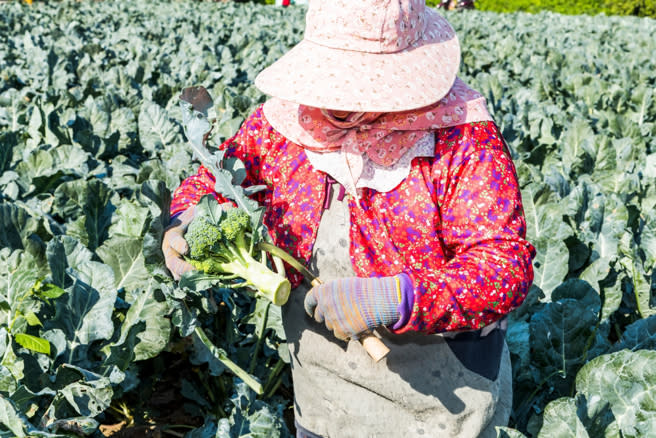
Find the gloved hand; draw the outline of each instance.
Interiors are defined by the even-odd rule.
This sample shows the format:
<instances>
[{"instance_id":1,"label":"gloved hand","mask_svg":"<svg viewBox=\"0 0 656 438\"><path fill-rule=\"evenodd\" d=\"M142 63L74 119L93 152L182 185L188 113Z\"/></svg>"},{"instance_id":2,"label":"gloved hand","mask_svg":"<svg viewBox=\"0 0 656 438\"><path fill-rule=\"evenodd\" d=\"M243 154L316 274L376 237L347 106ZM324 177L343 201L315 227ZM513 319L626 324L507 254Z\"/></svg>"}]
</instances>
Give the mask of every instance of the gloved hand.
<instances>
[{"instance_id":1,"label":"gloved hand","mask_svg":"<svg viewBox=\"0 0 656 438\"><path fill-rule=\"evenodd\" d=\"M396 323L400 317L399 305L401 300L401 283L404 279L402 274L397 276L376 278L362 278L354 277L338 279L313 287L306 295L304 305L307 314L320 323L324 323L328 329L333 331L335 336L341 340L356 339L361 334L380 325L386 326Z\"/></svg>"},{"instance_id":2,"label":"gloved hand","mask_svg":"<svg viewBox=\"0 0 656 438\"><path fill-rule=\"evenodd\" d=\"M195 269L188 263L181 257L189 251L188 245L183 236L189 224L193 220L195 213L195 206L192 206L174 218L169 227L164 233L162 243L162 249L164 256L166 265L175 280L179 280L184 273Z\"/></svg>"}]
</instances>

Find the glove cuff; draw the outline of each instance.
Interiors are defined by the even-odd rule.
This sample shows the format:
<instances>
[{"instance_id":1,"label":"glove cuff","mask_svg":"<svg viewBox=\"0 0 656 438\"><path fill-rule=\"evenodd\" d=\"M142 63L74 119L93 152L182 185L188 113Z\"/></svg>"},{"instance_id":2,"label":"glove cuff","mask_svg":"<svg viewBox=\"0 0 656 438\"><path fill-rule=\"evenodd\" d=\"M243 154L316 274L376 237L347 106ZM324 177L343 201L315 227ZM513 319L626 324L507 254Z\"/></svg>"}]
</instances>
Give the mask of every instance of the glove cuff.
<instances>
[{"instance_id":1,"label":"glove cuff","mask_svg":"<svg viewBox=\"0 0 656 438\"><path fill-rule=\"evenodd\" d=\"M397 308L399 315L398 321L391 326L391 330L397 330L404 326L409 321L414 303L414 288L410 278L406 273L402 273L396 276L398 283L398 290L400 297L399 303Z\"/></svg>"}]
</instances>

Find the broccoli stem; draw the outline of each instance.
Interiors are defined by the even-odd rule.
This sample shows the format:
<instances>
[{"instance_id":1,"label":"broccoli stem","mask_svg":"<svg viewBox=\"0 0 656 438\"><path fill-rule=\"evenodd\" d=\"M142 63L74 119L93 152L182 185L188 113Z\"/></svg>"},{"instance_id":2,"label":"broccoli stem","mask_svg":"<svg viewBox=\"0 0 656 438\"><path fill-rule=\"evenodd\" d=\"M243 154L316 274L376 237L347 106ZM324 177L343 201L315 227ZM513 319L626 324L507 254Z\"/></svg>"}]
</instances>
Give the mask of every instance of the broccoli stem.
<instances>
[{"instance_id":1,"label":"broccoli stem","mask_svg":"<svg viewBox=\"0 0 656 438\"><path fill-rule=\"evenodd\" d=\"M195 333L212 354L215 357L227 367L231 371L251 388L260 396L263 392L263 387L261 383L231 360L228 357L226 352L212 343L200 326L195 328Z\"/></svg>"},{"instance_id":2,"label":"broccoli stem","mask_svg":"<svg viewBox=\"0 0 656 438\"><path fill-rule=\"evenodd\" d=\"M259 294L272 302L276 305L281 306L287 302L291 289L291 285L289 281L281 275L270 270L268 266L259 262L250 255L246 250L241 247L235 247L231 250L236 250L234 260L227 263L222 263L225 270L236 274L245 280L247 285L257 290Z\"/></svg>"},{"instance_id":3,"label":"broccoli stem","mask_svg":"<svg viewBox=\"0 0 656 438\"><path fill-rule=\"evenodd\" d=\"M246 281L240 286L247 286L256 290L256 295L264 297L280 307L287 302L291 289L291 284L285 277L273 271L265 264L261 263L251 256L243 238L238 238L233 243L223 244L219 252L215 252L207 259L197 261L192 259L187 260L196 268L210 274L232 274Z\"/></svg>"},{"instance_id":4,"label":"broccoli stem","mask_svg":"<svg viewBox=\"0 0 656 438\"><path fill-rule=\"evenodd\" d=\"M264 332L267 325L269 309L272 301L267 301L264 313L256 332L257 338L257 342L252 357L248 372L252 374L255 370L257 363L258 356L264 341Z\"/></svg>"}]
</instances>

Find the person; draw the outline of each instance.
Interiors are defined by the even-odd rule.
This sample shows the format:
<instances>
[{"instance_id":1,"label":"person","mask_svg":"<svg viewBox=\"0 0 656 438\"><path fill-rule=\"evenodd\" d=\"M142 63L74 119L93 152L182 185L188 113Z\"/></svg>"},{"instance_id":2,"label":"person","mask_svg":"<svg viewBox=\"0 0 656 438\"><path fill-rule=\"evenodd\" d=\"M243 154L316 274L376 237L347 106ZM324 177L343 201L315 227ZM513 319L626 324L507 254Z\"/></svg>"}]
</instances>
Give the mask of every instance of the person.
<instances>
[{"instance_id":1,"label":"person","mask_svg":"<svg viewBox=\"0 0 656 438\"><path fill-rule=\"evenodd\" d=\"M303 40L256 77L255 85L271 98L250 115L237 133L220 147L246 163L246 185L266 184L258 199L265 207L265 222L274 243L306 263L324 282L313 288L291 269L289 274L295 288L282 310L283 322L291 355L297 437L494 437L496 426L507 424L512 404L511 363L504 338L507 314L522 303L532 282L534 249L525 239L526 227L515 168L504 140L486 108L485 99L457 77L461 48L452 26L423 0L310 0ZM193 216L193 204L213 190L214 177L202 165L196 174L185 179L174 193L170 212L177 218L162 240L168 266L175 279L191 268L180 256L188 249L181 234ZM373 329L391 351L381 362L373 362L356 339Z\"/></svg>"}]
</instances>

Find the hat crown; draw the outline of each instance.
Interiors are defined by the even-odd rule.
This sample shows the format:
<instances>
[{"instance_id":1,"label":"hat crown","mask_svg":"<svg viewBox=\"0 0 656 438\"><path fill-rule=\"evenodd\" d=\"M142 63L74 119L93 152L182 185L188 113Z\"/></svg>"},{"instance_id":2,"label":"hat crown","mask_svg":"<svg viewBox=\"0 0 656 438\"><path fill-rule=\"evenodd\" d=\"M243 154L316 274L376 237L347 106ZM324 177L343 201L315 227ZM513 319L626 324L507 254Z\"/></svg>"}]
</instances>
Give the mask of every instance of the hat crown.
<instances>
[{"instance_id":1,"label":"hat crown","mask_svg":"<svg viewBox=\"0 0 656 438\"><path fill-rule=\"evenodd\" d=\"M324 46L339 49L373 53L394 53L407 49L420 41L424 36L426 25L426 9L425 0L311 0L306 17L305 39Z\"/></svg>"}]
</instances>

